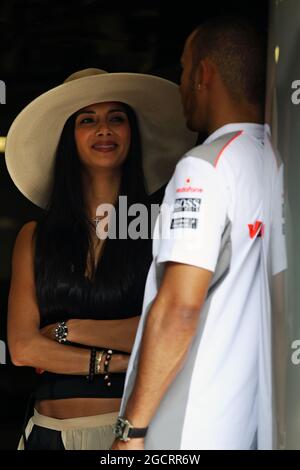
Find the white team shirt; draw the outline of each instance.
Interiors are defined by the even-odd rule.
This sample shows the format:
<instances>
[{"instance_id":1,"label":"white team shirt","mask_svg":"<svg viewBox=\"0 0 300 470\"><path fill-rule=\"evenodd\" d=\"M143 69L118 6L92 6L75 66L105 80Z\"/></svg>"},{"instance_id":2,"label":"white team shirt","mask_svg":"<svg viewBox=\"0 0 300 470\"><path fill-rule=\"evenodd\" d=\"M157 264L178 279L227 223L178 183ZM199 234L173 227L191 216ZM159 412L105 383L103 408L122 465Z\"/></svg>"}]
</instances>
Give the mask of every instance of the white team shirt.
<instances>
[{"instance_id":1,"label":"white team shirt","mask_svg":"<svg viewBox=\"0 0 300 470\"><path fill-rule=\"evenodd\" d=\"M259 390L258 401L259 405L258 422L258 443L260 449L272 449L277 443L276 419L273 419L273 415L276 410L272 390L273 379L272 375L271 316L271 293L272 277L287 269L287 261L285 235L284 200L284 166L276 150L272 145L269 125L265 124L264 151L264 166L263 170L264 180L264 209L263 213L264 227L264 234L262 241L260 272L262 311L260 326L259 349ZM282 336L286 333L282 331Z\"/></svg>"},{"instance_id":2,"label":"white team shirt","mask_svg":"<svg viewBox=\"0 0 300 470\"><path fill-rule=\"evenodd\" d=\"M145 441L145 449L250 449L255 445L260 409L260 400L271 407L271 394L270 377L265 378L265 369L260 363L269 365L270 343L263 347L270 334L269 312L264 306L263 296L268 295L268 291L263 292L261 280L263 275L262 241L268 228L264 220L267 205L263 199L271 197L272 191L266 191L265 186L269 184L264 175L266 169L264 149L264 126L238 123L224 126L212 134L203 144L189 151L177 165L175 172L166 189L163 205L171 206L171 216L167 226L168 236L164 232L162 237L159 218L156 224L153 245L153 261L147 278L142 315L128 368L121 410L122 416L135 379L140 346L146 317L159 289L166 262L172 261L195 266L215 272L205 303L201 309L199 326L184 366L168 389L150 425ZM266 449L270 444L271 422L265 426L261 440ZM261 389L260 378L261 374L265 382Z\"/></svg>"}]
</instances>

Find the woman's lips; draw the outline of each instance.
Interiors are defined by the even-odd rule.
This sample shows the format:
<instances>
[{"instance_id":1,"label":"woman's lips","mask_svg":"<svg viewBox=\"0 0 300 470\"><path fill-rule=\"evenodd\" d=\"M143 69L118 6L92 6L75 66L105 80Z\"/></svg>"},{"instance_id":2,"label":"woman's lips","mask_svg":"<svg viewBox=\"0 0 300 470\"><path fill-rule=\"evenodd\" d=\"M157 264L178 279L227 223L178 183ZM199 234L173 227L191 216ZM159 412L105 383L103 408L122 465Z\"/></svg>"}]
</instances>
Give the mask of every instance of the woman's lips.
<instances>
[{"instance_id":1,"label":"woman's lips","mask_svg":"<svg viewBox=\"0 0 300 470\"><path fill-rule=\"evenodd\" d=\"M116 149L117 145L118 144L113 143L101 144L97 143L99 144L95 144L91 147L96 151L101 152L110 152Z\"/></svg>"}]
</instances>

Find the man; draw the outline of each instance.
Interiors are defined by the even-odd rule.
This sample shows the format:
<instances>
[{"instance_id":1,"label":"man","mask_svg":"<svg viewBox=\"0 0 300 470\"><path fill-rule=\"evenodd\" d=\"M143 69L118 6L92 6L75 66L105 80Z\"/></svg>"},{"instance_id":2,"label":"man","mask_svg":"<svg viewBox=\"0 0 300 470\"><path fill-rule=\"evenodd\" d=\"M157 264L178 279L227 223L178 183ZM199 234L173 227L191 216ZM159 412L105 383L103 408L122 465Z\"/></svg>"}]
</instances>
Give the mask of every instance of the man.
<instances>
[{"instance_id":1,"label":"man","mask_svg":"<svg viewBox=\"0 0 300 470\"><path fill-rule=\"evenodd\" d=\"M182 60L181 94L188 127L199 132L206 131L209 136L204 144L193 149L180 161L166 190L164 204L172 207L172 216L168 226L169 236L154 241L152 265L148 276L144 300L143 312L129 366L122 406L116 429L118 438L112 449L252 449L257 447L257 431L259 442L258 447L271 448L271 412L270 371L264 367L269 360L269 341L265 348L262 341L268 334L268 318L262 302L264 270L261 253L263 236L269 231L266 195L265 186L271 183L264 171L264 132L263 119L265 59L264 42L251 26L241 21L219 19L206 22L190 35L185 44ZM262 418L266 419L262 434L259 428Z\"/></svg>"}]
</instances>

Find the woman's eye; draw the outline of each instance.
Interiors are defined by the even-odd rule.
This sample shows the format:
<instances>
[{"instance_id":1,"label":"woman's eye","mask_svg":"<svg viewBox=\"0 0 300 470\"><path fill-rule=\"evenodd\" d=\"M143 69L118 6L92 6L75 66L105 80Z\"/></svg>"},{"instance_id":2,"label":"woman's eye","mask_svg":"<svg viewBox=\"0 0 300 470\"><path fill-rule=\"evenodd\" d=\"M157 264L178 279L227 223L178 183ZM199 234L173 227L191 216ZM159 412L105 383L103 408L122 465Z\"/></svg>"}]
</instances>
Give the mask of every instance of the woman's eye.
<instances>
[{"instance_id":1,"label":"woman's eye","mask_svg":"<svg viewBox=\"0 0 300 470\"><path fill-rule=\"evenodd\" d=\"M86 118L82 118L79 122L79 124L84 124L94 122L94 118L90 117L84 117Z\"/></svg>"},{"instance_id":2,"label":"woman's eye","mask_svg":"<svg viewBox=\"0 0 300 470\"><path fill-rule=\"evenodd\" d=\"M122 115L114 115L116 116L112 116L110 119L111 122L116 122L116 123L120 122L120 123L125 121L126 119L126 117Z\"/></svg>"}]
</instances>

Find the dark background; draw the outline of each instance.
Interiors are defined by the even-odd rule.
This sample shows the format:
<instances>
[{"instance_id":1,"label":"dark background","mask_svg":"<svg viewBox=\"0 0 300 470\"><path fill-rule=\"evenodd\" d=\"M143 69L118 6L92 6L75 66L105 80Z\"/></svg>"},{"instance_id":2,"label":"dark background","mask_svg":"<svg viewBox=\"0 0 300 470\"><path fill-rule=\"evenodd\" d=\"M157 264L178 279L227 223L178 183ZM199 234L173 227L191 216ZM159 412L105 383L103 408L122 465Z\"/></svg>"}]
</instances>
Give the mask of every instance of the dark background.
<instances>
[{"instance_id":1,"label":"dark background","mask_svg":"<svg viewBox=\"0 0 300 470\"><path fill-rule=\"evenodd\" d=\"M150 0L129 1L75 0L71 1L37 0L0 0L0 79L5 81L7 89L6 104L0 106L0 136L5 136L13 120L23 107L37 96L50 88L59 84L70 74L77 70L88 67L99 67L111 72L128 71L155 74L179 83L180 73L179 61L185 38L201 21L211 16L238 15L249 18L267 34L268 14L268 0L253 0L247 4L230 0L221 2L197 0L177 0L173 2ZM11 256L14 240L19 229L25 222L39 216L39 209L24 198L13 185L5 167L4 155L0 153L0 340L6 342L7 295L9 287ZM34 373L27 368L18 368L11 365L7 350L7 364L0 365L0 449L16 448L28 396L34 384Z\"/></svg>"}]
</instances>

